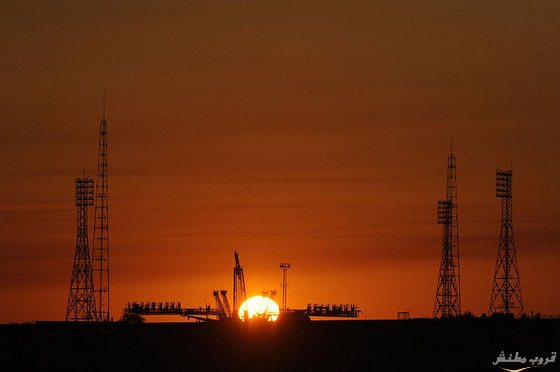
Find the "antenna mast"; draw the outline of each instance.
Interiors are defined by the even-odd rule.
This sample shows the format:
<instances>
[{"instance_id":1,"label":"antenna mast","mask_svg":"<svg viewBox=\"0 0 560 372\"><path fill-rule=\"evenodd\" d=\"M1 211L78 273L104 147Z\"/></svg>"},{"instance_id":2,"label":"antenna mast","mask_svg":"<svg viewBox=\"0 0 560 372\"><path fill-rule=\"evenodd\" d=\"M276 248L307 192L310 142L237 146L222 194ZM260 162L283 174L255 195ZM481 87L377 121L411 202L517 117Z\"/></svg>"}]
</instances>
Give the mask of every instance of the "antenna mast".
<instances>
[{"instance_id":1,"label":"antenna mast","mask_svg":"<svg viewBox=\"0 0 560 372\"><path fill-rule=\"evenodd\" d=\"M436 295L433 312L433 318L446 318L455 317L461 314L460 287L459 246L458 220L457 199L456 166L456 161L451 143L451 151L448 157L447 170L447 178L446 199L437 201L437 222L442 225L442 253Z\"/></svg>"},{"instance_id":2,"label":"antenna mast","mask_svg":"<svg viewBox=\"0 0 560 372\"><path fill-rule=\"evenodd\" d=\"M282 271L282 306L281 311L286 311L288 306L287 303L287 291L288 287L287 272L289 268L290 270L291 264L289 263L280 263L280 267Z\"/></svg>"},{"instance_id":3,"label":"antenna mast","mask_svg":"<svg viewBox=\"0 0 560 372\"><path fill-rule=\"evenodd\" d=\"M103 117L100 123L100 128L98 152L97 178L95 187L96 191L95 196L94 231L93 253L94 259L94 274L97 285L96 291L97 321L110 321L109 264L109 225L108 202L108 173L107 150L107 135L108 133L106 115L106 107L105 90L103 93Z\"/></svg>"}]
</instances>

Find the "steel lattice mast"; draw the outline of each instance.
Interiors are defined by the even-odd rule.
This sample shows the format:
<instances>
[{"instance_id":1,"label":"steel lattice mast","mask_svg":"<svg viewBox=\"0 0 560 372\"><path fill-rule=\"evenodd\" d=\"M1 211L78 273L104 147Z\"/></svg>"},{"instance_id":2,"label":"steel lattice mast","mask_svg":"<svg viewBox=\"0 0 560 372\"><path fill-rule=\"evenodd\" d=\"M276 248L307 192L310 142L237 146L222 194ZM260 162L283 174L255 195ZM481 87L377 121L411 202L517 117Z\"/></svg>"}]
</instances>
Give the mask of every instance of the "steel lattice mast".
<instances>
[{"instance_id":1,"label":"steel lattice mast","mask_svg":"<svg viewBox=\"0 0 560 372\"><path fill-rule=\"evenodd\" d=\"M95 200L94 233L93 251L94 261L94 273L97 287L96 292L97 316L97 321L110 321L110 315L109 256L109 226L108 203L108 174L107 151L107 123L105 109L105 91L103 97L103 117L100 123L100 128L98 154L98 161Z\"/></svg>"},{"instance_id":2,"label":"steel lattice mast","mask_svg":"<svg viewBox=\"0 0 560 372\"><path fill-rule=\"evenodd\" d=\"M433 318L444 318L455 317L461 314L460 287L459 246L458 218L457 199L456 166L456 160L451 147L451 152L448 158L447 169L447 178L446 199L437 201L437 222L442 225L442 253L437 287L433 313Z\"/></svg>"},{"instance_id":3,"label":"steel lattice mast","mask_svg":"<svg viewBox=\"0 0 560 372\"><path fill-rule=\"evenodd\" d=\"M281 310L283 311L287 310L287 291L288 287L287 272L291 265L290 263L280 263L280 267L282 271L282 305Z\"/></svg>"},{"instance_id":4,"label":"steel lattice mast","mask_svg":"<svg viewBox=\"0 0 560 372\"><path fill-rule=\"evenodd\" d=\"M513 175L512 169L503 171L498 170L496 173L496 196L501 199L501 229L498 248L490 305L490 314L499 313L518 317L524 314L524 309L521 290L518 263L516 253L516 249L513 232L512 215L512 182Z\"/></svg>"},{"instance_id":5,"label":"steel lattice mast","mask_svg":"<svg viewBox=\"0 0 560 372\"><path fill-rule=\"evenodd\" d=\"M88 229L88 207L93 206L93 178L85 177L75 179L75 203L77 210L77 231L75 251L73 267L66 313L66 321L92 321L96 319L95 296L93 282L93 276L90 253L89 252Z\"/></svg>"}]
</instances>

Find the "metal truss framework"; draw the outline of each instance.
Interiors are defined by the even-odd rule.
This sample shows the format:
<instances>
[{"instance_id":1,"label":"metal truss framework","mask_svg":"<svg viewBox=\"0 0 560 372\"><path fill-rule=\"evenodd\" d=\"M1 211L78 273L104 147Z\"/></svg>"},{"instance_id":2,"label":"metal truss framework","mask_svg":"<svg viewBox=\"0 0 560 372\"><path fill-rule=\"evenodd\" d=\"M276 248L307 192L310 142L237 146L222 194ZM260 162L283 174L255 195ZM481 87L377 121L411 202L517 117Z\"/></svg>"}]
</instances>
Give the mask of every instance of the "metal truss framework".
<instances>
[{"instance_id":1,"label":"metal truss framework","mask_svg":"<svg viewBox=\"0 0 560 372\"><path fill-rule=\"evenodd\" d=\"M89 251L88 230L88 207L93 206L93 178L85 177L75 179L75 203L77 210L77 233L73 267L72 271L69 294L66 312L66 321L92 321L96 320L96 308L91 259Z\"/></svg>"},{"instance_id":2,"label":"metal truss framework","mask_svg":"<svg viewBox=\"0 0 560 372\"><path fill-rule=\"evenodd\" d=\"M93 258L94 262L94 272L96 287L97 321L110 321L110 308L109 243L109 224L108 201L108 173L107 150L107 137L108 133L107 122L105 112L105 93L104 91L103 104L103 117L100 123L96 188L95 199L94 226Z\"/></svg>"},{"instance_id":3,"label":"metal truss framework","mask_svg":"<svg viewBox=\"0 0 560 372\"><path fill-rule=\"evenodd\" d=\"M433 318L446 318L455 317L461 314L460 285L459 248L458 216L457 203L456 160L452 149L448 158L447 169L447 178L446 199L437 201L437 222L442 225L442 254L441 259L433 313Z\"/></svg>"},{"instance_id":4,"label":"metal truss framework","mask_svg":"<svg viewBox=\"0 0 560 372\"><path fill-rule=\"evenodd\" d=\"M281 310L284 311L287 309L288 305L288 300L287 302L288 294L288 287L287 272L289 268L290 270L291 264L289 263L280 263L280 268L282 271L282 305Z\"/></svg>"},{"instance_id":5,"label":"metal truss framework","mask_svg":"<svg viewBox=\"0 0 560 372\"><path fill-rule=\"evenodd\" d=\"M496 196L501 199L501 228L491 296L490 303L490 314L495 314L497 313L519 317L524 314L524 308L521 290L519 271L513 230L512 215L512 192L513 174L512 169L508 170L498 170L496 173Z\"/></svg>"}]
</instances>

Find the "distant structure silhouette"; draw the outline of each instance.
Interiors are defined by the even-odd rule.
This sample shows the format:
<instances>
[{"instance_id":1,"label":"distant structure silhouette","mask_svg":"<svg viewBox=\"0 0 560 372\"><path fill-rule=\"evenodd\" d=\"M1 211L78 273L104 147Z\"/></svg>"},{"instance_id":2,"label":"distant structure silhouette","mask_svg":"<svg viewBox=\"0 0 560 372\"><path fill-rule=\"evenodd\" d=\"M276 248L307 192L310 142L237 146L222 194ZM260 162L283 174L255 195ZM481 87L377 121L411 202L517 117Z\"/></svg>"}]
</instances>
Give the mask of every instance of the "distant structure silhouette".
<instances>
[{"instance_id":1,"label":"distant structure silhouette","mask_svg":"<svg viewBox=\"0 0 560 372\"><path fill-rule=\"evenodd\" d=\"M513 231L512 214L512 195L513 169L508 170L497 170L496 175L496 196L501 199L501 229L494 275L492 291L490 303L490 314L499 314L512 315L519 318L524 312L518 264L516 253L516 249Z\"/></svg>"},{"instance_id":2,"label":"distant structure silhouette","mask_svg":"<svg viewBox=\"0 0 560 372\"><path fill-rule=\"evenodd\" d=\"M227 317L230 318L231 318L232 314L231 307L229 301L227 297L227 290L220 290L220 295L221 293L222 300L224 307L224 311Z\"/></svg>"},{"instance_id":3,"label":"distant structure silhouette","mask_svg":"<svg viewBox=\"0 0 560 372\"><path fill-rule=\"evenodd\" d=\"M244 275L243 269L240 264L238 251L235 251L234 254L235 265L233 271L233 316L237 318L238 314L239 307L246 301L246 293Z\"/></svg>"},{"instance_id":4,"label":"distant structure silhouette","mask_svg":"<svg viewBox=\"0 0 560 372\"><path fill-rule=\"evenodd\" d=\"M291 264L289 263L280 263L280 268L282 271L282 304L281 309L282 311L286 311L288 307L288 300L287 302L288 294L288 287L287 272L289 268L290 270Z\"/></svg>"},{"instance_id":5,"label":"distant structure silhouette","mask_svg":"<svg viewBox=\"0 0 560 372\"><path fill-rule=\"evenodd\" d=\"M88 207L93 206L93 178L85 177L75 179L75 203L77 210L77 233L73 267L72 272L66 314L66 321L96 321L96 308L91 259L89 251L88 232Z\"/></svg>"},{"instance_id":6,"label":"distant structure silhouette","mask_svg":"<svg viewBox=\"0 0 560 372\"><path fill-rule=\"evenodd\" d=\"M442 225L442 252L433 313L433 318L446 318L455 317L461 314L460 287L459 244L458 220L457 199L456 164L456 159L453 153L453 149L451 144L451 150L448 157L447 168L447 181L446 196L444 200L438 200L437 205L437 222Z\"/></svg>"},{"instance_id":7,"label":"distant structure silhouette","mask_svg":"<svg viewBox=\"0 0 560 372\"><path fill-rule=\"evenodd\" d=\"M103 115L100 125L98 156L97 177L95 191L94 234L93 250L94 270L94 275L96 279L96 289L97 321L110 321L110 298L109 265L109 224L108 191L108 181L107 140L108 130L106 116L106 109L105 90L103 96Z\"/></svg>"},{"instance_id":8,"label":"distant structure silhouette","mask_svg":"<svg viewBox=\"0 0 560 372\"><path fill-rule=\"evenodd\" d=\"M227 296L227 290L216 290L212 292L217 306L213 309L207 304L203 307L182 307L182 303L170 301L160 302L129 302L124 310L123 316L176 315L199 321L230 320L234 321L249 320L249 309L256 303L250 304L239 313L243 303L247 301L243 269L240 264L238 251L234 252L235 265L233 272L234 288L233 305L231 309ZM274 313L263 314L262 310L258 310L255 319L275 320L268 317L280 315L279 319L284 319L300 321L310 321L309 317L334 318L357 318L362 311L354 304L313 304L309 303L305 309L287 309L278 315L275 308ZM273 301L277 293L276 289L262 292L262 296L256 306L260 309L264 309ZM283 263L284 268L289 269L290 264ZM287 276L283 282L287 284Z\"/></svg>"},{"instance_id":9,"label":"distant structure silhouette","mask_svg":"<svg viewBox=\"0 0 560 372\"><path fill-rule=\"evenodd\" d=\"M232 314L229 302L227 298L227 290L222 290L220 291L216 290L212 292L216 302L216 307L218 310L220 314L219 315L219 319L223 320L224 319L231 318Z\"/></svg>"}]
</instances>

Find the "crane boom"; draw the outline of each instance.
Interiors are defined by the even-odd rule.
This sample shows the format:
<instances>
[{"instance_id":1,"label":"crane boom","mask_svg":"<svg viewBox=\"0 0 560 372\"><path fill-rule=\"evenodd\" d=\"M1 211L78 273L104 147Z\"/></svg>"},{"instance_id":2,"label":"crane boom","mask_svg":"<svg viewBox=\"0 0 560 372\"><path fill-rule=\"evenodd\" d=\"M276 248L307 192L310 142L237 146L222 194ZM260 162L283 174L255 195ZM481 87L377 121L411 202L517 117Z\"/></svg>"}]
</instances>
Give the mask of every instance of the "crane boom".
<instances>
[{"instance_id":1,"label":"crane boom","mask_svg":"<svg viewBox=\"0 0 560 372\"><path fill-rule=\"evenodd\" d=\"M239 259L239 255L237 251L235 251L234 254L235 265L233 271L233 312L234 317L238 317L238 310L241 305L246 299L246 293L244 275L243 269L240 263Z\"/></svg>"}]
</instances>

